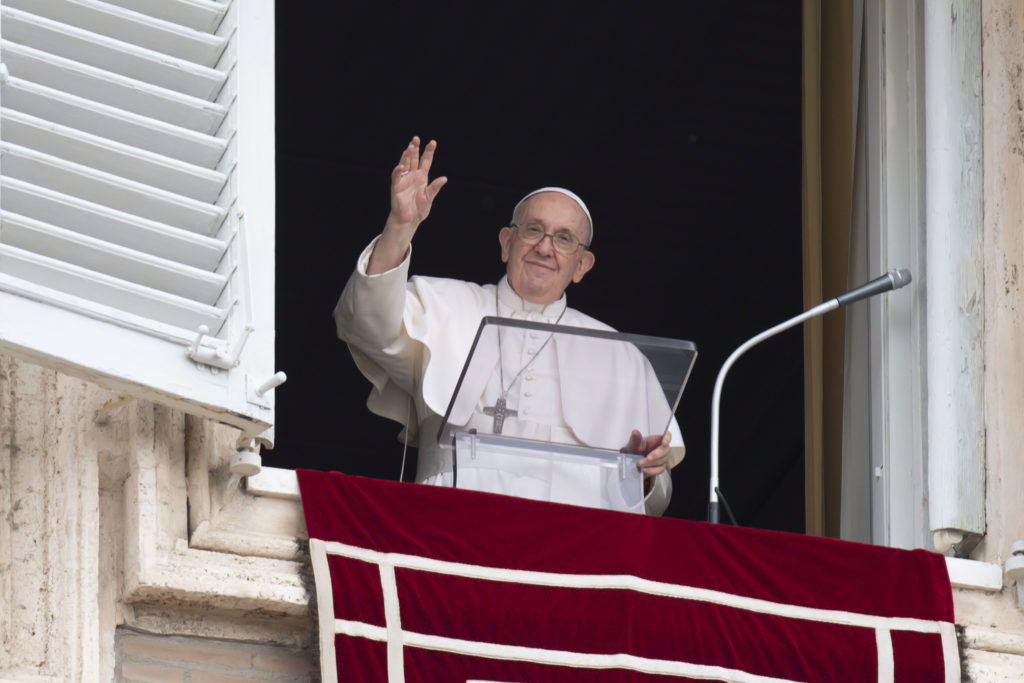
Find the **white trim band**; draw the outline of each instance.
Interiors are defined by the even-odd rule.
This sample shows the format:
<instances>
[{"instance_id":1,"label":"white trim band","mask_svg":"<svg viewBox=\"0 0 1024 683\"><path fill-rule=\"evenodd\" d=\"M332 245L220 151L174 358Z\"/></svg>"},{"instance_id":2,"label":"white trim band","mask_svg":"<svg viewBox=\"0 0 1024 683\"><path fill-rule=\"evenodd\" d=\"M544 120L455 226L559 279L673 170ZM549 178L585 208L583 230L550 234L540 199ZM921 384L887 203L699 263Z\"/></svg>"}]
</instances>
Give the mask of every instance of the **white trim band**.
<instances>
[{"instance_id":1,"label":"white trim band","mask_svg":"<svg viewBox=\"0 0 1024 683\"><path fill-rule=\"evenodd\" d=\"M942 622L904 617L885 617L779 603L712 590L650 580L630 575L602 575L568 574L486 567L394 553L385 553L335 542L326 542L326 552L376 564L387 564L403 568L464 577L528 585L583 588L629 590L655 595L712 603L759 613L805 620L869 628L940 634Z\"/></svg>"}]
</instances>

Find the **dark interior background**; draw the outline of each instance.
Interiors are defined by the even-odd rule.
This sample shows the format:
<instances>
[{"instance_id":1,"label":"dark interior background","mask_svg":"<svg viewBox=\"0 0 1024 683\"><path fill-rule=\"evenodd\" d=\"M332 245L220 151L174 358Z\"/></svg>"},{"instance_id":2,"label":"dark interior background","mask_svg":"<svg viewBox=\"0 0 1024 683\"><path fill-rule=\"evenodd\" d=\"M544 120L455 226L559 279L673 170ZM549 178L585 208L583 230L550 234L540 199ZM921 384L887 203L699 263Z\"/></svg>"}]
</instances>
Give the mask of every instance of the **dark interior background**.
<instances>
[{"instance_id":1,"label":"dark interior background","mask_svg":"<svg viewBox=\"0 0 1024 683\"><path fill-rule=\"evenodd\" d=\"M801 311L800 2L417 3L399 2L277 3L277 364L290 378L277 392L277 448L263 453L264 465L308 467L396 480L402 459L397 426L369 413L364 402L370 388L335 335L331 311L360 251L378 233L387 214L389 173L412 134L439 141L434 173L450 178L415 241L412 272L492 283L502 275L496 232L509 221L512 206L529 190L546 185L568 186L585 199L594 217L596 267L568 292L569 304L623 331L692 340L700 352L677 415L689 451L673 475L675 490L669 516L706 519L711 394L716 376L726 357L747 338ZM804 531L802 336L794 329L746 354L731 370L722 397L721 486L741 525ZM413 448L405 478L415 471Z\"/></svg>"}]
</instances>

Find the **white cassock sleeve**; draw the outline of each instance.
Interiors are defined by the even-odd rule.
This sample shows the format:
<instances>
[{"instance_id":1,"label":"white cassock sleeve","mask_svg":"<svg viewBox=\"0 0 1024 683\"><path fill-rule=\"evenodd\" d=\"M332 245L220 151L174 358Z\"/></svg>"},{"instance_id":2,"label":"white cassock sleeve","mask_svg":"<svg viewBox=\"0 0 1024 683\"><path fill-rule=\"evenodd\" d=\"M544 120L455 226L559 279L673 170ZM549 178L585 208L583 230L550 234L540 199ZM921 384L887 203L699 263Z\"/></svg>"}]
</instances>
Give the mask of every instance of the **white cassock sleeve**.
<instances>
[{"instance_id":1,"label":"white cassock sleeve","mask_svg":"<svg viewBox=\"0 0 1024 683\"><path fill-rule=\"evenodd\" d=\"M399 266L384 273L372 275L365 273L369 257L376 243L375 239L362 254L334 310L334 315L338 337L347 343L357 368L373 384L367 405L374 413L403 424L408 420L408 397L416 395L417 375L422 362L423 346L404 332L403 319L411 249ZM410 421L410 439L416 435L416 419Z\"/></svg>"},{"instance_id":2,"label":"white cassock sleeve","mask_svg":"<svg viewBox=\"0 0 1024 683\"><path fill-rule=\"evenodd\" d=\"M411 248L402 264L384 273L368 276L365 269L376 240L364 251L337 304L334 313L339 338L347 342L357 367L373 386L366 405L372 412L405 425L410 395L414 402L417 418L409 423L409 438L415 437L420 423L432 415L443 415L448 405L482 317L494 313L494 285L483 286L451 279L415 277L408 279Z\"/></svg>"}]
</instances>

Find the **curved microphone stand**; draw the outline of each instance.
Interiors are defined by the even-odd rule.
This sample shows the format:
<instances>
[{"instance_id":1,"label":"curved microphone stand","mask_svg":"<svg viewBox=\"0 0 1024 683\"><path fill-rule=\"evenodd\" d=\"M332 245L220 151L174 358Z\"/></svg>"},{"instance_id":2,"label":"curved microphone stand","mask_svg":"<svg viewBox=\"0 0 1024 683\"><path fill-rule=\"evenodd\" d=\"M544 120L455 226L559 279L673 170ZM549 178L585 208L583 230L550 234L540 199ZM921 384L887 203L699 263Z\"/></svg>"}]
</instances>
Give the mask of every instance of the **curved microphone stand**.
<instances>
[{"instance_id":1,"label":"curved microphone stand","mask_svg":"<svg viewBox=\"0 0 1024 683\"><path fill-rule=\"evenodd\" d=\"M859 300L903 287L913 279L909 270L905 268L894 269L870 282L818 305L751 338L735 350L727 359L720 370L716 380L712 400L711 433L711 459L708 521L714 523L720 522L719 497L719 421L721 392L727 372L738 358L749 349L770 338L809 319L826 313Z\"/></svg>"}]
</instances>

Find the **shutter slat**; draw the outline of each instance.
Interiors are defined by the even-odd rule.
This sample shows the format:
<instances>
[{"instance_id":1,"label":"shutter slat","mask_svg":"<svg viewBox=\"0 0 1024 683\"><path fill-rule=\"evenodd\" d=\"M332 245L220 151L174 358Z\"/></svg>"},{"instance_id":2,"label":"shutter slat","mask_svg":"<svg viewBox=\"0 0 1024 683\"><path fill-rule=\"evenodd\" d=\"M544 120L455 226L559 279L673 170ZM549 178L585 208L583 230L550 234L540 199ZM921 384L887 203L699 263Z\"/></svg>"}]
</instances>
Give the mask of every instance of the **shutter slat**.
<instances>
[{"instance_id":1,"label":"shutter slat","mask_svg":"<svg viewBox=\"0 0 1024 683\"><path fill-rule=\"evenodd\" d=\"M0 176L0 194L3 208L14 213L35 218L43 222L64 227L81 234L207 271L216 271L228 246L224 241L200 235L103 206L99 204L10 178Z\"/></svg>"},{"instance_id":2,"label":"shutter slat","mask_svg":"<svg viewBox=\"0 0 1024 683\"><path fill-rule=\"evenodd\" d=\"M0 243L15 247L115 278L172 294L200 303L215 305L227 282L226 276L201 270L105 242L4 210L0 210Z\"/></svg>"},{"instance_id":3,"label":"shutter slat","mask_svg":"<svg viewBox=\"0 0 1024 683\"><path fill-rule=\"evenodd\" d=\"M5 5L114 39L127 42L160 53L210 67L215 67L226 45L226 39L211 33L203 32L97 0L5 0Z\"/></svg>"},{"instance_id":4,"label":"shutter slat","mask_svg":"<svg viewBox=\"0 0 1024 683\"><path fill-rule=\"evenodd\" d=\"M217 132L227 112L226 105L194 97L47 53L6 40L0 40L0 59L7 67L10 75L126 111L209 135Z\"/></svg>"},{"instance_id":5,"label":"shutter slat","mask_svg":"<svg viewBox=\"0 0 1024 683\"><path fill-rule=\"evenodd\" d=\"M208 168L215 167L227 147L226 140L146 117L11 76L0 83L0 98L6 107L136 147Z\"/></svg>"},{"instance_id":6,"label":"shutter slat","mask_svg":"<svg viewBox=\"0 0 1024 683\"><path fill-rule=\"evenodd\" d=\"M212 331L220 331L229 309L214 307L117 279L76 266L0 243L0 273L21 282L4 283L3 288L13 292L27 283L33 283L51 291L51 298L65 300L70 297L91 301L112 309L188 330L197 330L200 325L205 325Z\"/></svg>"},{"instance_id":7,"label":"shutter slat","mask_svg":"<svg viewBox=\"0 0 1024 683\"><path fill-rule=\"evenodd\" d=\"M4 142L0 144L0 171L5 175L60 192L99 203L106 206L208 236L215 236L226 215L226 209L152 187L33 150Z\"/></svg>"},{"instance_id":8,"label":"shutter slat","mask_svg":"<svg viewBox=\"0 0 1024 683\"><path fill-rule=\"evenodd\" d=\"M110 3L148 15L202 31L212 33L216 31L227 10L226 4L212 0L110 0Z\"/></svg>"},{"instance_id":9,"label":"shutter slat","mask_svg":"<svg viewBox=\"0 0 1024 683\"><path fill-rule=\"evenodd\" d=\"M3 23L4 37L13 42L30 45L40 50L194 96L209 100L215 99L226 78L226 73L207 67L62 23L28 13L11 7L3 6L0 10L0 19Z\"/></svg>"},{"instance_id":10,"label":"shutter slat","mask_svg":"<svg viewBox=\"0 0 1024 683\"><path fill-rule=\"evenodd\" d=\"M191 165L56 124L48 123L44 120L0 107L0 125L4 130L4 138L7 142L25 147L118 176L205 202L212 203L216 201L226 181L225 174Z\"/></svg>"}]
</instances>

